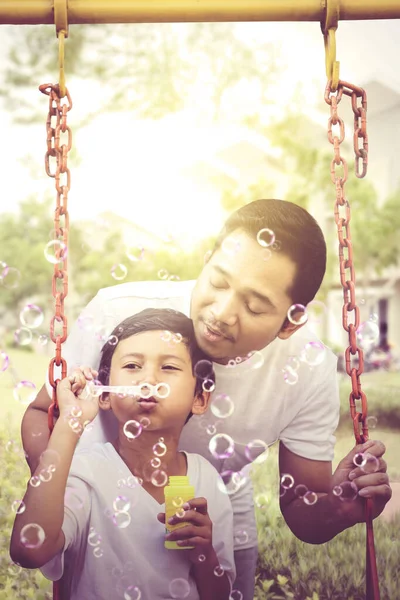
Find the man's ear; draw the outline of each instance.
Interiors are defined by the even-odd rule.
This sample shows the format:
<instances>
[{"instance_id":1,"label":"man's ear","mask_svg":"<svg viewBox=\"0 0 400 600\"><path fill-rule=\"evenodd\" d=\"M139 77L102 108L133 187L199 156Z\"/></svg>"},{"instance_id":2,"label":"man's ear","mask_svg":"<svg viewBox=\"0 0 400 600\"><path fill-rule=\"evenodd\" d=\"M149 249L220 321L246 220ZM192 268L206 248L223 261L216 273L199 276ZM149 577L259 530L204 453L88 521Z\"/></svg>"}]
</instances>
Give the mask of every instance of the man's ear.
<instances>
[{"instance_id":1,"label":"man's ear","mask_svg":"<svg viewBox=\"0 0 400 600\"><path fill-rule=\"evenodd\" d=\"M111 404L110 397L109 393L105 392L107 393L102 393L99 397L98 402L99 400L99 408L103 410L111 410Z\"/></svg>"},{"instance_id":2,"label":"man's ear","mask_svg":"<svg viewBox=\"0 0 400 600\"><path fill-rule=\"evenodd\" d=\"M192 409L191 410L193 414L198 415L202 415L207 411L211 395L211 393L206 391L202 391L196 395L193 401Z\"/></svg>"},{"instance_id":3,"label":"man's ear","mask_svg":"<svg viewBox=\"0 0 400 600\"><path fill-rule=\"evenodd\" d=\"M290 322L288 318L286 318L278 334L278 337L283 340L289 338L293 333L301 328L305 323L297 324Z\"/></svg>"}]
</instances>

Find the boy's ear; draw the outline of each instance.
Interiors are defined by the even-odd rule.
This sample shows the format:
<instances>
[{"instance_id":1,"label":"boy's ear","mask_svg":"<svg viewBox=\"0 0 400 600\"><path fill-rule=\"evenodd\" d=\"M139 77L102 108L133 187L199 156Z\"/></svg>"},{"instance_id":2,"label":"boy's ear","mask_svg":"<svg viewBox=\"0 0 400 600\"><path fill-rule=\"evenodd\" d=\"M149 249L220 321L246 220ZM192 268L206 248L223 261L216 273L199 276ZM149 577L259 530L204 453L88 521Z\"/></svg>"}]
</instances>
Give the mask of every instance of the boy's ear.
<instances>
[{"instance_id":1,"label":"boy's ear","mask_svg":"<svg viewBox=\"0 0 400 600\"><path fill-rule=\"evenodd\" d=\"M103 410L111 410L111 405L110 396L108 392L104 393L102 393L99 397L98 402L99 400L99 408Z\"/></svg>"},{"instance_id":2,"label":"boy's ear","mask_svg":"<svg viewBox=\"0 0 400 600\"><path fill-rule=\"evenodd\" d=\"M290 322L288 318L286 318L278 334L278 337L283 340L289 338L293 333L301 328L306 323L296 324Z\"/></svg>"},{"instance_id":3,"label":"boy's ear","mask_svg":"<svg viewBox=\"0 0 400 600\"><path fill-rule=\"evenodd\" d=\"M211 395L211 393L206 391L202 391L195 396L192 407L192 413L196 415L202 415L207 411Z\"/></svg>"}]
</instances>

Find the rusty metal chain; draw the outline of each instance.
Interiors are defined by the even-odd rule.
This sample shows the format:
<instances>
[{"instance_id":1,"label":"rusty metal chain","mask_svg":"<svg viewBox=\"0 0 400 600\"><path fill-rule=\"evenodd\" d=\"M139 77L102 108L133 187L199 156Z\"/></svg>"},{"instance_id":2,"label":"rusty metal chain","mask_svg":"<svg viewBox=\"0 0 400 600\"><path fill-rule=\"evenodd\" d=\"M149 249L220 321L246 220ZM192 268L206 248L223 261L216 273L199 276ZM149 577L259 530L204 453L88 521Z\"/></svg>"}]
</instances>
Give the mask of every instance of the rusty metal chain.
<instances>
[{"instance_id":1,"label":"rusty metal chain","mask_svg":"<svg viewBox=\"0 0 400 600\"><path fill-rule=\"evenodd\" d=\"M69 227L68 196L71 182L70 171L68 167L68 155L72 145L72 136L71 131L67 124L67 115L72 107L72 102L67 89L65 97L60 98L59 85L45 84L39 87L40 91L49 96L49 110L46 124L47 134L47 150L45 156L45 167L47 175L55 180L56 194L56 207L54 217L54 237L53 241L54 257L54 271L52 279L52 292L55 303L55 311L50 322L50 338L56 344L55 357L51 359L48 373L50 385L53 387L52 402L48 412L48 421L50 432L54 426L54 418L58 416L58 407L56 390L59 379L56 379L56 368L61 367L62 379L67 375L67 365L65 360L62 356L62 343L67 339L67 318L64 311L64 300L68 293L68 243Z\"/></svg>"},{"instance_id":2,"label":"rusty metal chain","mask_svg":"<svg viewBox=\"0 0 400 600\"><path fill-rule=\"evenodd\" d=\"M363 351L358 347L356 334L360 323L360 312L356 302L355 293L355 271L353 261L353 250L350 225L351 216L350 205L345 194L345 184L348 178L348 164L340 152L340 146L345 137L344 121L339 117L337 108L344 94L351 96L352 107L354 114L354 133L353 140L354 144L356 177L362 178L366 175L368 160L368 141L366 129L366 94L364 90L346 82L340 80L337 91L333 93L330 80L325 89L325 100L330 106L330 117L328 121L328 138L334 149L334 157L331 163L331 177L336 189L336 198L334 211L339 243L340 278L343 291L344 302L342 312L343 326L349 337L349 345L345 351L346 371L351 378L352 388L349 399L356 443L361 444L368 440L367 409L367 400L365 394L362 390L360 377L364 369ZM356 400L361 400L361 411L357 410ZM363 138L363 148L359 148L359 138ZM357 106L357 99L361 97L361 107ZM338 126L338 131L333 132L333 126ZM360 170L360 160L362 160L362 169ZM343 173L338 173L341 168Z\"/></svg>"},{"instance_id":3,"label":"rusty metal chain","mask_svg":"<svg viewBox=\"0 0 400 600\"><path fill-rule=\"evenodd\" d=\"M360 313L355 296L355 271L353 261L353 250L350 226L351 214L350 205L345 195L345 184L348 178L348 164L340 152L340 146L345 138L345 130L344 121L339 117L337 108L344 94L351 97L351 102L354 115L354 130L353 141L355 157L355 173L358 178L362 178L367 174L368 158L368 140L366 124L367 97L363 89L349 83L339 80L337 90L333 90L331 80L327 83L324 99L330 106L330 117L328 121L328 139L333 146L334 154L330 167L331 178L336 190L336 198L334 211L339 243L340 278L343 291L344 302L342 312L343 326L349 336L349 345L345 351L346 371L351 379L352 389L349 396L350 410L356 443L360 444L368 441L368 423L367 398L361 387L360 377L364 369L363 351L358 347L356 334L360 323ZM366 596L367 600L379 600L380 596L374 543L372 509L372 499L365 499L366 529ZM361 411L357 410L356 400L361 400ZM332 132L335 125L340 129L337 133ZM359 139L363 140L361 149L359 145ZM360 97L362 105L357 105ZM343 174L338 174L341 167ZM362 159L362 168L359 167ZM355 364L358 357L358 365Z\"/></svg>"}]
</instances>

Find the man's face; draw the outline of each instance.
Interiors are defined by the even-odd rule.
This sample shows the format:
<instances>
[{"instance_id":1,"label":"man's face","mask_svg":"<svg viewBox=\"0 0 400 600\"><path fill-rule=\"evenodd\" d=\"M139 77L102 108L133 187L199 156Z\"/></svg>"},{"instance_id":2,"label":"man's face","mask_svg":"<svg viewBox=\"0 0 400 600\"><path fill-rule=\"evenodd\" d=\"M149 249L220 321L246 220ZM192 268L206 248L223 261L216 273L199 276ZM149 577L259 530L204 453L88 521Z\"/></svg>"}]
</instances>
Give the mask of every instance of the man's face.
<instances>
[{"instance_id":1,"label":"man's face","mask_svg":"<svg viewBox=\"0 0 400 600\"><path fill-rule=\"evenodd\" d=\"M199 345L214 361L223 364L236 357L246 357L249 352L262 349L278 336L284 338L289 337L297 327L291 326L286 332L280 331L293 302L288 294L296 273L296 267L293 261L279 251L268 252L242 230L236 230L227 237L205 266L196 283L191 299L191 317L194 323L196 338Z\"/></svg>"}]
</instances>

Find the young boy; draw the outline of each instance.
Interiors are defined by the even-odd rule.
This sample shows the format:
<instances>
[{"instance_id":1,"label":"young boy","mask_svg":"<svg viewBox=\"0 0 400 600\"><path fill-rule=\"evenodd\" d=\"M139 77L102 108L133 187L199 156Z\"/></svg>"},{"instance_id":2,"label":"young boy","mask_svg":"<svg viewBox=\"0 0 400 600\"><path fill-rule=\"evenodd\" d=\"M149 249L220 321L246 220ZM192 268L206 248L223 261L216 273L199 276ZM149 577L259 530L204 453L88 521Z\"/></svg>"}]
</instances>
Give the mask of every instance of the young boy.
<instances>
[{"instance_id":1,"label":"young boy","mask_svg":"<svg viewBox=\"0 0 400 600\"><path fill-rule=\"evenodd\" d=\"M40 568L46 577L56 581L63 575L63 595L73 600L104 600L117 597L127 600L153 600L175 598L195 600L228 600L235 576L233 549L233 521L231 504L217 471L202 456L177 451L181 430L192 414L201 415L207 410L210 395L206 388L212 384L213 372L203 366L211 365L196 343L192 321L181 313L168 309L147 309L119 323L103 348L98 377L103 386L141 386L141 396L109 392L98 397L85 391L86 382L98 374L87 368L79 370L59 383L57 392L60 414L48 444L25 495L13 527L10 550L12 559L27 568ZM164 490L170 476L187 476L196 493L186 506L178 504L173 524L184 521L189 524L165 535ZM80 433L98 414L99 409L112 411L118 421L118 437L111 443L96 443L89 449L78 450ZM176 541L183 550L169 550L164 547L165 538Z\"/></svg>"}]
</instances>

